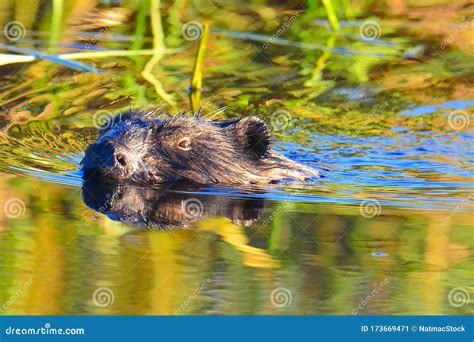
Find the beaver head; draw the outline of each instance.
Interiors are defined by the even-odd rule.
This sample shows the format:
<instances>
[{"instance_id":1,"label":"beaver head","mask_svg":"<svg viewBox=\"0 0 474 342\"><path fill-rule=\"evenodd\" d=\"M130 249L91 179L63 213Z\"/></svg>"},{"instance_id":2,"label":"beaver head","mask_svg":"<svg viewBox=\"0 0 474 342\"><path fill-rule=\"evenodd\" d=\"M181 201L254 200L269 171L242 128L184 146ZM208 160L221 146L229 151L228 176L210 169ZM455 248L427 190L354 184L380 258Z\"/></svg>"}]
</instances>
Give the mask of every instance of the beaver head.
<instances>
[{"instance_id":1,"label":"beaver head","mask_svg":"<svg viewBox=\"0 0 474 342\"><path fill-rule=\"evenodd\" d=\"M291 161L271 150L271 134L264 121L254 116L226 121L211 121L195 116L179 115L164 119L153 118L141 112L129 111L115 117L108 127L100 130L100 136L96 142L87 147L83 161L83 174L85 179L96 176L111 180L150 184L161 183L185 182L199 184L238 184L269 183L287 179L302 180L318 176L318 171Z\"/></svg>"}]
</instances>

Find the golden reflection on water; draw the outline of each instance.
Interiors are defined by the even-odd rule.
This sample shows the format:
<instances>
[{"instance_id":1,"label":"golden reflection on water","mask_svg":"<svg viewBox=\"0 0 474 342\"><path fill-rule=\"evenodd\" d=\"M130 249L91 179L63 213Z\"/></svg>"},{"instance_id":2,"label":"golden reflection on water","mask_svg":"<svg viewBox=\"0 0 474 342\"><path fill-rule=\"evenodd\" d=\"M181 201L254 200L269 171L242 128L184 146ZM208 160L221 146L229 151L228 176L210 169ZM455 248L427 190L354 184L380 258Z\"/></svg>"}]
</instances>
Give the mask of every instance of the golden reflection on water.
<instances>
[{"instance_id":1,"label":"golden reflection on water","mask_svg":"<svg viewBox=\"0 0 474 342\"><path fill-rule=\"evenodd\" d=\"M2 217L0 227L0 296L5 314L62 314L81 313L114 314L349 314L364 299L374 286L386 280L388 285L359 313L455 314L468 312L469 306L455 309L448 304L447 292L458 284L467 284L472 277L472 241L466 239L470 216L468 212L459 212L446 224L443 220L449 212L408 210L404 213L384 207L381 215L371 219L364 219L357 214L358 209L350 206L307 204L297 203L281 211L283 218L267 226L262 225L264 216L252 227L239 226L227 218L210 216L197 220L190 228L167 231L143 229L113 221L86 208L77 194L77 188L7 176L2 178L2 198L20 198L28 209L18 218ZM281 308L271 304L271 292L279 287L290 290L291 303ZM113 295L113 302L102 307L94 302L93 293L99 288L108 288ZM280 204L273 202L267 205L266 216Z\"/></svg>"}]
</instances>

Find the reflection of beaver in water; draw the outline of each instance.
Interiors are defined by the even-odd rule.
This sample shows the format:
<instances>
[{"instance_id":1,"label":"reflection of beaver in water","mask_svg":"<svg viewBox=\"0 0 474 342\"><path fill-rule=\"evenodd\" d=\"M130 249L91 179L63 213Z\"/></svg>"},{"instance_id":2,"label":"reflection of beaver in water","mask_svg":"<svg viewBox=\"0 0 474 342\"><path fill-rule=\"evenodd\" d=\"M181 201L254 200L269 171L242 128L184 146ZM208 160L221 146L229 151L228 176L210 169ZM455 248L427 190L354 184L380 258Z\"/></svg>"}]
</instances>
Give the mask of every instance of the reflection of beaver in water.
<instances>
[{"instance_id":1,"label":"reflection of beaver in water","mask_svg":"<svg viewBox=\"0 0 474 342\"><path fill-rule=\"evenodd\" d=\"M86 149L83 164L84 178L87 179L94 175L102 176L106 179L146 184L180 182L202 184L255 184L272 183L288 179L300 181L319 176L319 172L306 166L292 161L272 150L270 130L262 120L254 116L227 121L210 121L194 116L179 115L168 119L157 119L140 112L129 111L117 116L107 128L101 130L99 139Z\"/></svg>"},{"instance_id":2,"label":"reflection of beaver in water","mask_svg":"<svg viewBox=\"0 0 474 342\"><path fill-rule=\"evenodd\" d=\"M85 182L83 186L83 199L87 206L115 221L141 226L156 227L166 230L177 228L186 228L194 222L209 216L223 216L231 219L233 223L248 227L253 225L260 217L265 205L265 201L261 199L245 198L234 198L227 196L206 195L193 193L193 188L179 188L139 187L131 185L109 184L92 179Z\"/></svg>"}]
</instances>

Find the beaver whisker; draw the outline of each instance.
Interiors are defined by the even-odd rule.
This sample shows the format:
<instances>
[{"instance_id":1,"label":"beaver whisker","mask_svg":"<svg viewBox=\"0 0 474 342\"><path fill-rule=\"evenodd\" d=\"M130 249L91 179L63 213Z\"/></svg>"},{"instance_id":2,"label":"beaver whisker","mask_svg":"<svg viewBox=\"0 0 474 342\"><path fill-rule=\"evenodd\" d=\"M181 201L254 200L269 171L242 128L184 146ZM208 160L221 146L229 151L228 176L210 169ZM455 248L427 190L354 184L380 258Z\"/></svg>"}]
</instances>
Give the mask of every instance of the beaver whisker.
<instances>
[{"instance_id":1,"label":"beaver whisker","mask_svg":"<svg viewBox=\"0 0 474 342\"><path fill-rule=\"evenodd\" d=\"M158 106L145 114L146 116L151 118L152 117L153 117L155 113L156 113L164 107L164 104L162 104Z\"/></svg>"},{"instance_id":2,"label":"beaver whisker","mask_svg":"<svg viewBox=\"0 0 474 342\"><path fill-rule=\"evenodd\" d=\"M214 117L223 112L229 107L225 106L223 107L222 107L215 112L210 114L210 115L203 117L204 119L208 120L212 120Z\"/></svg>"}]
</instances>

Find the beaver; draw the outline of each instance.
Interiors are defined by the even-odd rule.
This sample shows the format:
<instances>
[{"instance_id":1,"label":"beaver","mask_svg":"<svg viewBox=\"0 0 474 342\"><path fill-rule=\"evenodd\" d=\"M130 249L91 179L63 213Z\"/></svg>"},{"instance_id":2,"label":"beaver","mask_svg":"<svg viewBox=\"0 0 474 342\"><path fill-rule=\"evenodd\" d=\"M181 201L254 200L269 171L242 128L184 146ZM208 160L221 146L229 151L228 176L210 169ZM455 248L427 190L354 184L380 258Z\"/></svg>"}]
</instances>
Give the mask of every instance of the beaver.
<instances>
[{"instance_id":1,"label":"beaver","mask_svg":"<svg viewBox=\"0 0 474 342\"><path fill-rule=\"evenodd\" d=\"M168 118L156 118L153 112L146 113L141 111L129 110L114 117L108 125L100 129L98 140L87 147L82 163L83 178L100 177L109 180L142 184L187 183L204 185L209 184L225 184L234 185L275 183L288 180L303 181L321 176L319 171L291 160L274 151L271 147L272 137L269 129L263 120L256 116L221 121L204 119L200 114L186 115L182 113Z\"/></svg>"}]
</instances>

